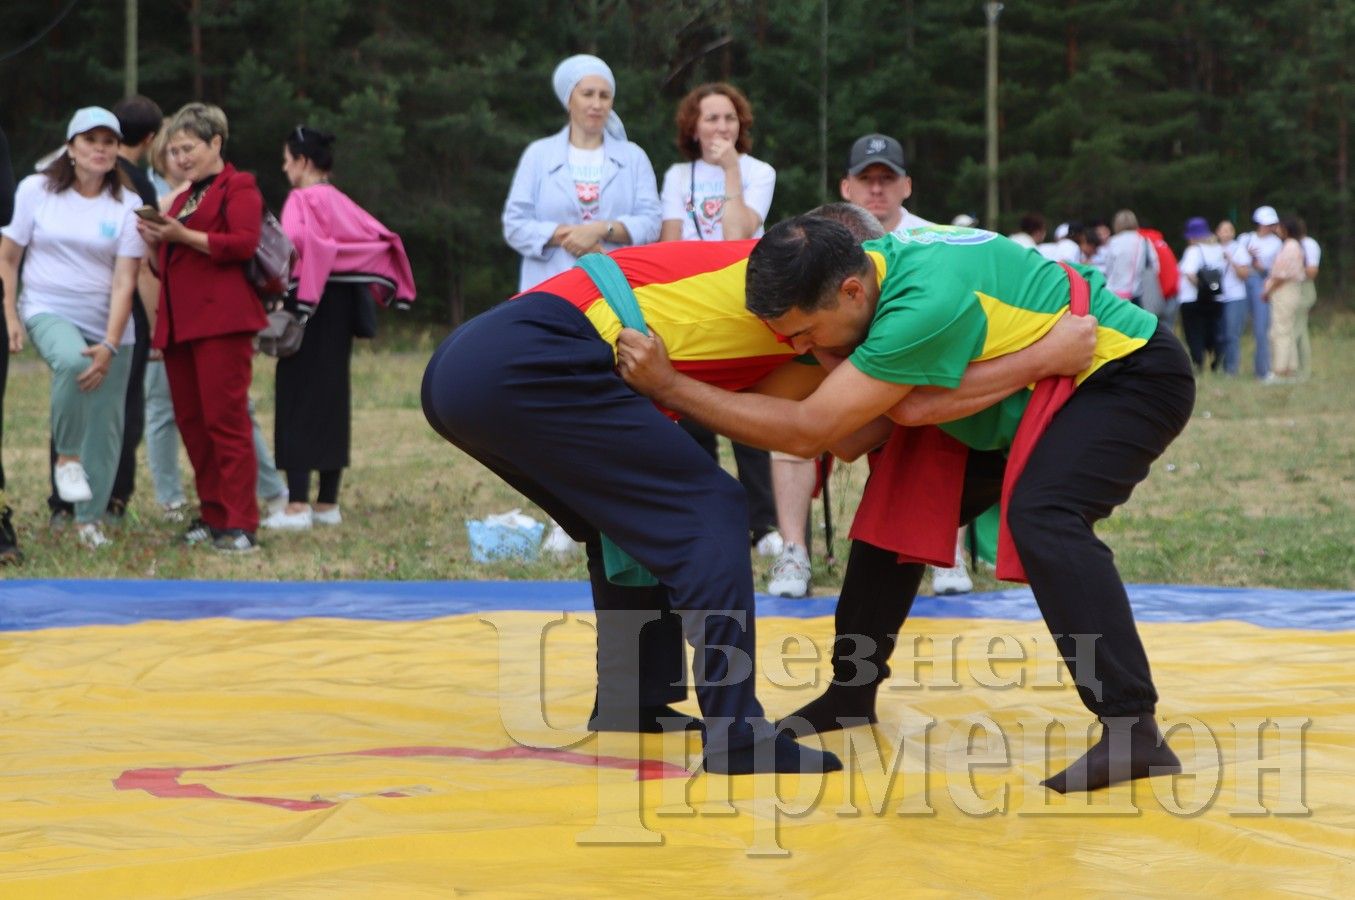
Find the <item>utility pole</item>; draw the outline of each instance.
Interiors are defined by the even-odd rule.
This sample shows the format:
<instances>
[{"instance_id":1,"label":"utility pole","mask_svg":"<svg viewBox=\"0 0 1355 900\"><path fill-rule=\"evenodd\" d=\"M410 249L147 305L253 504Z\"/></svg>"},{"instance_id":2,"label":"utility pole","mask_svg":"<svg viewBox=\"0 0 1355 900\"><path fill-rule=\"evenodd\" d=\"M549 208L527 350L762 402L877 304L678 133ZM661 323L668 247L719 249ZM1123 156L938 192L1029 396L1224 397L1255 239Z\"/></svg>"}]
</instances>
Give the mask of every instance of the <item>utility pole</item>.
<instances>
[{"instance_id":1,"label":"utility pole","mask_svg":"<svg viewBox=\"0 0 1355 900\"><path fill-rule=\"evenodd\" d=\"M820 170L819 187L821 204L827 201L828 142L827 131L828 83L828 0L821 1L820 65L819 108L819 156Z\"/></svg>"},{"instance_id":2,"label":"utility pole","mask_svg":"<svg viewBox=\"0 0 1355 900\"><path fill-rule=\"evenodd\" d=\"M138 92L138 0L125 0L125 49L124 72L124 96L132 96Z\"/></svg>"},{"instance_id":3,"label":"utility pole","mask_svg":"<svg viewBox=\"0 0 1355 900\"><path fill-rule=\"evenodd\" d=\"M986 111L987 153L986 159L987 181L987 207L983 227L998 231L998 73L998 19L1004 5L999 2L987 2L985 8L987 20Z\"/></svg>"}]
</instances>

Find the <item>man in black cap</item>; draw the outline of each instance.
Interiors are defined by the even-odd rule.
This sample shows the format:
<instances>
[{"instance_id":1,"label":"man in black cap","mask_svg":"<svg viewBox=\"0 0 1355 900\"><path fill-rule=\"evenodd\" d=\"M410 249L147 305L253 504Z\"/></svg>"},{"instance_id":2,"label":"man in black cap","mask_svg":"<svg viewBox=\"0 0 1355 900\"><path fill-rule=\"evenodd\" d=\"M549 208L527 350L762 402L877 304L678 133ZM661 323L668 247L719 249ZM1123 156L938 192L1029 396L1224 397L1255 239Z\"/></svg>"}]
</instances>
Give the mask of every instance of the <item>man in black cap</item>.
<instances>
[{"instance_id":1,"label":"man in black cap","mask_svg":"<svg viewBox=\"0 0 1355 900\"><path fill-rule=\"evenodd\" d=\"M912 195L912 180L906 171L903 150L899 141L888 135L873 133L858 138L850 149L846 172L839 185L842 198L867 209L879 220L886 231L902 235L909 229L929 226L935 224L908 211L903 205ZM972 591L973 583L963 557L965 528L961 528L957 535L956 560L950 568L931 568L934 592L943 595L963 594ZM780 455L773 453L774 467ZM973 227L975 223L970 221L967 226Z\"/></svg>"},{"instance_id":2,"label":"man in black cap","mask_svg":"<svg viewBox=\"0 0 1355 900\"><path fill-rule=\"evenodd\" d=\"M912 194L912 181L906 172L904 155L900 143L891 136L874 133L865 135L855 141L849 154L846 172L840 183L840 192L843 199L865 208L877 217L887 232L902 232L912 228L929 226L933 223L909 212L903 205Z\"/></svg>"}]
</instances>

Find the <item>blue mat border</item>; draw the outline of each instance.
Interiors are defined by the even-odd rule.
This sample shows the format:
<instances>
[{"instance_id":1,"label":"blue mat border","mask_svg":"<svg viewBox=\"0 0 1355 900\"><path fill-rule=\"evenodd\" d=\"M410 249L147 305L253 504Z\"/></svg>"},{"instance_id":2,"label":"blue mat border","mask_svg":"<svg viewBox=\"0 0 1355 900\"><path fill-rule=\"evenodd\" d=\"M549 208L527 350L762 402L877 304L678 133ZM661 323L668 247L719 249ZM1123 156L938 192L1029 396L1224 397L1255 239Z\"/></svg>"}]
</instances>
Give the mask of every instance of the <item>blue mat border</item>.
<instances>
[{"instance_id":1,"label":"blue mat border","mask_svg":"<svg viewBox=\"0 0 1355 900\"><path fill-rule=\"evenodd\" d=\"M366 620L411 621L485 611L508 610L587 612L592 610L588 582L558 581L453 581L427 582L341 581L326 582L121 580L14 580L0 582L0 631L224 617L246 620L287 620L305 617L333 617ZM1355 629L1355 592L1236 588L1183 585L1129 585L1130 598L1139 621L1184 622L1238 620L1265 627L1339 631ZM912 617L981 618L1040 620L1038 609L1027 587L947 598L919 596ZM836 596L791 600L759 594L756 607L759 615L806 618L833 615Z\"/></svg>"}]
</instances>

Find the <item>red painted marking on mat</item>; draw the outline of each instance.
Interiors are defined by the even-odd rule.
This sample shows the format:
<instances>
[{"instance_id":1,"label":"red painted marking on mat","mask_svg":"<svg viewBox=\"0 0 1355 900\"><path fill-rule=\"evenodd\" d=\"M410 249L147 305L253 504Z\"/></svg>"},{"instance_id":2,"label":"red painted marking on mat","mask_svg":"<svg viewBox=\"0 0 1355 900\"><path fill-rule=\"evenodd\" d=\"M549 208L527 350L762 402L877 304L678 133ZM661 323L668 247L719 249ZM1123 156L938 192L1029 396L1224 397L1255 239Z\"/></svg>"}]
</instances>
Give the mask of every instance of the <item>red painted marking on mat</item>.
<instances>
[{"instance_id":1,"label":"red painted marking on mat","mask_svg":"<svg viewBox=\"0 0 1355 900\"><path fill-rule=\"evenodd\" d=\"M450 757L477 760L538 760L584 766L635 771L637 781L689 776L686 769L658 760L597 756L569 751L516 746L492 750L458 747L412 746L382 748L334 753L264 759L204 766L145 768L126 771L112 782L117 790L143 790L154 796L169 798L221 799L249 802L296 811L306 811L330 808L338 805L334 801L234 795L221 793L200 783L182 784L180 780L187 772L217 772L253 765L332 757L362 756L377 757L406 757L423 756ZM409 796L397 791L388 791L377 796L396 798Z\"/></svg>"}]
</instances>

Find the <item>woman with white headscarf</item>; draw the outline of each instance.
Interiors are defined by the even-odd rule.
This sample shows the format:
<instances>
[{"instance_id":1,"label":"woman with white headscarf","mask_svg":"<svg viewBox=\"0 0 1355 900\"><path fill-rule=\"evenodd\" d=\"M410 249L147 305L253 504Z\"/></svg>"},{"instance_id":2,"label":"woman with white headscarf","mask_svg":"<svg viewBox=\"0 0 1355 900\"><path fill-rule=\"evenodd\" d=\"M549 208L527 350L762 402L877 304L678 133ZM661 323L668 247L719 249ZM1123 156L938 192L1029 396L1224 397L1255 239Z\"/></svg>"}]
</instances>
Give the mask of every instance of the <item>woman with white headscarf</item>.
<instances>
[{"instance_id":1,"label":"woman with white headscarf","mask_svg":"<svg viewBox=\"0 0 1355 900\"><path fill-rule=\"evenodd\" d=\"M553 72L554 93L568 112L568 123L560 132L529 144L519 163L502 216L505 241L522 256L519 286L521 291L573 266L577 257L593 251L609 251L621 245L651 243L659 237L660 207L655 175L650 160L639 146L626 140L624 128L613 109L616 88L613 74L605 62L591 55L576 55L563 60Z\"/></svg>"}]
</instances>

